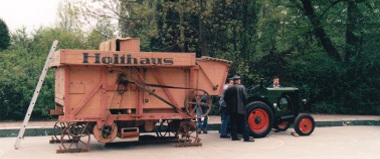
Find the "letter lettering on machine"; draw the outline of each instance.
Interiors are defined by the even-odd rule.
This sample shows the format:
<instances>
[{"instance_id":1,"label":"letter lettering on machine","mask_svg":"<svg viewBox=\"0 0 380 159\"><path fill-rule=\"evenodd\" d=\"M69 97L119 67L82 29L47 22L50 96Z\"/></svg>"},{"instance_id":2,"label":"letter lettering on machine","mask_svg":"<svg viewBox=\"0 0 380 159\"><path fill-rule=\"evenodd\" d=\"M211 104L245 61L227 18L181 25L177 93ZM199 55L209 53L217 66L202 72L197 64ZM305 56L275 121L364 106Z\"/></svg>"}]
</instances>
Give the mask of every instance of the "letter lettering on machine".
<instances>
[{"instance_id":1,"label":"letter lettering on machine","mask_svg":"<svg viewBox=\"0 0 380 159\"><path fill-rule=\"evenodd\" d=\"M95 58L95 62L94 63L100 64L100 53L95 53L95 56L90 56L89 53L83 53L83 63L90 63L88 62L90 58Z\"/></svg>"},{"instance_id":2,"label":"letter lettering on machine","mask_svg":"<svg viewBox=\"0 0 380 159\"><path fill-rule=\"evenodd\" d=\"M93 55L85 52L86 53L82 53L83 55L83 59L82 63L104 64L119 64L138 65L173 65L174 63L174 59L172 58L159 58L139 57L134 57L130 54L114 54L111 56L101 56L101 53L94 53Z\"/></svg>"}]
</instances>

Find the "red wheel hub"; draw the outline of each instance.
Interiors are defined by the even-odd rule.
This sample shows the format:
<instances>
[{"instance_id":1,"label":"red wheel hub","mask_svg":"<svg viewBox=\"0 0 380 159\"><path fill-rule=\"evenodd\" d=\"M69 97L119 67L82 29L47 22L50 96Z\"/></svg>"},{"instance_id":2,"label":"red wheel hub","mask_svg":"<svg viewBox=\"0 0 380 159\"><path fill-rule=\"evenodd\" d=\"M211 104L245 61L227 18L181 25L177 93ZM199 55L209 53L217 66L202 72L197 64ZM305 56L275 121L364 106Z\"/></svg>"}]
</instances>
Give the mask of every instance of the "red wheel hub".
<instances>
[{"instance_id":1,"label":"red wheel hub","mask_svg":"<svg viewBox=\"0 0 380 159\"><path fill-rule=\"evenodd\" d=\"M263 132L268 128L269 124L269 117L266 111L262 109L256 109L252 111L251 111L249 115L248 116L248 125L252 131L259 133Z\"/></svg>"},{"instance_id":2,"label":"red wheel hub","mask_svg":"<svg viewBox=\"0 0 380 159\"><path fill-rule=\"evenodd\" d=\"M312 119L307 118L303 118L302 120L301 118L301 122L300 120L298 127L299 125L299 129L302 133L306 134L309 133L312 129L312 124L313 124L311 120Z\"/></svg>"}]
</instances>

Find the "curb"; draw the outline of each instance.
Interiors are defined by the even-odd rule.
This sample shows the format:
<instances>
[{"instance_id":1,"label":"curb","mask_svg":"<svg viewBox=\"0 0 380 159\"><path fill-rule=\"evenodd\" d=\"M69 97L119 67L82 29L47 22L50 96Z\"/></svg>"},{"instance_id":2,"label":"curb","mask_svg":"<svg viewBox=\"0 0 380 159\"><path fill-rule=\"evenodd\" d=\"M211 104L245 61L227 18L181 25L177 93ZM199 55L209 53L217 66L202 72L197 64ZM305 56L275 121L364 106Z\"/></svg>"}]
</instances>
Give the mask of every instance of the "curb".
<instances>
[{"instance_id":1,"label":"curb","mask_svg":"<svg viewBox=\"0 0 380 159\"><path fill-rule=\"evenodd\" d=\"M327 127L344 126L379 126L380 124L380 120L344 120L340 121L315 121L316 127Z\"/></svg>"},{"instance_id":2,"label":"curb","mask_svg":"<svg viewBox=\"0 0 380 159\"><path fill-rule=\"evenodd\" d=\"M328 127L349 126L380 126L380 120L344 120L340 121L315 121L316 128L317 127ZM53 133L53 128L41 127L37 128L26 128L24 136L51 136ZM4 128L6 129L0 129L0 137L16 137L18 136L19 128L8 128L10 129ZM220 126L220 123L211 123L207 126L209 130L219 130Z\"/></svg>"},{"instance_id":3,"label":"curb","mask_svg":"<svg viewBox=\"0 0 380 159\"><path fill-rule=\"evenodd\" d=\"M51 136L53 133L53 128L26 128L24 135L25 136ZM19 128L13 128L9 129L0 129L0 137L17 137L19 132Z\"/></svg>"}]
</instances>

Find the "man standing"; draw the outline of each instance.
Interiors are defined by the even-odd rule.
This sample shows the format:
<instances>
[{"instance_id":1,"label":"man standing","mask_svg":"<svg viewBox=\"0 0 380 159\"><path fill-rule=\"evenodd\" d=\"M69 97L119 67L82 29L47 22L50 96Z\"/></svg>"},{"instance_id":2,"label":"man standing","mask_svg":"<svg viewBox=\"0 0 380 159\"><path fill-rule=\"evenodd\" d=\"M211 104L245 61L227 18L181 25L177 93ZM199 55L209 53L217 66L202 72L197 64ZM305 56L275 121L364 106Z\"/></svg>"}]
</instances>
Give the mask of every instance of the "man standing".
<instances>
[{"instance_id":1,"label":"man standing","mask_svg":"<svg viewBox=\"0 0 380 159\"><path fill-rule=\"evenodd\" d=\"M240 76L235 75L233 78L234 85L228 87L224 94L224 99L227 104L227 111L230 115L231 121L231 137L233 141L240 140L237 135L237 126L240 125L243 127L243 137L245 142L255 141L253 139L251 140L249 135L247 123L245 115L245 107L247 94L245 88L241 83Z\"/></svg>"},{"instance_id":2,"label":"man standing","mask_svg":"<svg viewBox=\"0 0 380 159\"><path fill-rule=\"evenodd\" d=\"M227 135L228 124L230 119L230 115L228 114L226 109L227 105L225 101L224 100L224 94L228 87L234 84L232 78L228 78L223 88L223 92L220 98L219 105L220 105L219 110L221 114L221 125L220 134L220 138L229 138L231 137Z\"/></svg>"},{"instance_id":3,"label":"man standing","mask_svg":"<svg viewBox=\"0 0 380 159\"><path fill-rule=\"evenodd\" d=\"M202 105L196 108L196 109L198 128L198 133L201 134L203 130L204 135L205 134L209 133L207 132L208 122L208 115L207 115L203 117L203 122L202 119L202 115L203 113L208 111L209 108L205 106L202 106ZM207 96L203 95L201 98L201 103L207 103Z\"/></svg>"}]
</instances>

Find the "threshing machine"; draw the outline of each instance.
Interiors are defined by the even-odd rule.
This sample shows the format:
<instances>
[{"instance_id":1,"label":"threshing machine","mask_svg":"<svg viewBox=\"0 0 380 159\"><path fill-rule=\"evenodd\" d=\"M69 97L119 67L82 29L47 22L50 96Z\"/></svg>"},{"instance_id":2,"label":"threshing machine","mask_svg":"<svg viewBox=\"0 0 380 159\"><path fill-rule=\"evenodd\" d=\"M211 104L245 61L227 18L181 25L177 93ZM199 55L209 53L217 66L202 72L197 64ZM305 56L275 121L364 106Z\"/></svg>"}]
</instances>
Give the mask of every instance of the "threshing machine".
<instances>
[{"instance_id":1,"label":"threshing machine","mask_svg":"<svg viewBox=\"0 0 380 159\"><path fill-rule=\"evenodd\" d=\"M58 121L54 127L54 135L51 141L62 143L57 153L88 151L91 133L98 142L105 143L113 142L116 138L122 139L136 138L143 132L157 132L157 137L173 137L177 139L177 146L201 145L195 122L196 114L195 110L201 107L206 107L207 112L202 112L203 116L208 114L212 105L210 95L221 95L223 85L228 73L228 69L231 63L230 61L208 57L196 58L195 53L140 52L140 39L126 38L117 38L102 43L99 50L60 50L54 53L50 67L55 68L55 109L50 111L52 115L59 115ZM207 97L206 102L201 102L201 97Z\"/></svg>"}]
</instances>

